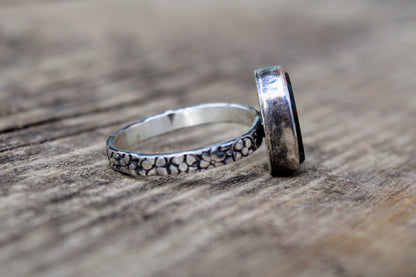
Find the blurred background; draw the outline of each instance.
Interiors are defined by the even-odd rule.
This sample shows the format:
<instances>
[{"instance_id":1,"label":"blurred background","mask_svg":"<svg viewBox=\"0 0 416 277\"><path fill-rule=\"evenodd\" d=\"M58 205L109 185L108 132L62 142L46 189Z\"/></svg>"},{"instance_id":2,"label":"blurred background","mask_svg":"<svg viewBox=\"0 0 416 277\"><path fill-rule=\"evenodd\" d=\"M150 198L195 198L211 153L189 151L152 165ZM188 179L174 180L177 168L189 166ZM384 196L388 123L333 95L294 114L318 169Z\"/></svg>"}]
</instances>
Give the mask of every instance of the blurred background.
<instances>
[{"instance_id":1,"label":"blurred background","mask_svg":"<svg viewBox=\"0 0 416 277\"><path fill-rule=\"evenodd\" d=\"M34 121L81 113L93 109L103 109L141 100L150 90L153 103L162 98L172 100L168 105L173 108L195 103L217 101L233 101L254 105L258 103L252 71L257 68L278 63L291 73L299 104L304 113L309 112L307 104L334 102L338 108L354 108L355 102L367 102L370 108L373 102L383 101L382 97L375 98L369 91L379 90L379 97L394 92L399 102L404 100L400 95L410 89L408 80L412 79L415 62L415 5L413 1L189 1L135 1L131 0L111 1L47 1L37 0L7 1L0 2L0 114L10 119L6 122L2 121L2 129L30 124L30 119L22 117L22 113L29 113ZM33 98L37 98L37 111L30 110ZM389 108L389 103L377 107Z\"/></svg>"}]
</instances>

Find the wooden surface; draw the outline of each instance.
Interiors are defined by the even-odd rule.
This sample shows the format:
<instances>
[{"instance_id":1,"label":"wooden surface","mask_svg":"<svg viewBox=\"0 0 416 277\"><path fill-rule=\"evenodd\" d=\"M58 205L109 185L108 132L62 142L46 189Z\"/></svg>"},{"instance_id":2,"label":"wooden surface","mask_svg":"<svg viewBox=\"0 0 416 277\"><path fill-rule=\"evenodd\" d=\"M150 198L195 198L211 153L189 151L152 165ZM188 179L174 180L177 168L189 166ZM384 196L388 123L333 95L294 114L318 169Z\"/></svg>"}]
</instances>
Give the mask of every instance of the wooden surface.
<instances>
[{"instance_id":1,"label":"wooden surface","mask_svg":"<svg viewBox=\"0 0 416 277\"><path fill-rule=\"evenodd\" d=\"M0 5L0 276L416 276L416 51L416 7L413 1L275 1L88 1L4 0ZM259 107L252 70L272 64L281 64L290 72L298 104L307 158L298 174L292 177L272 178L267 172L267 153L264 146L252 156L232 165L197 174L165 178L133 179L113 171L108 165L105 154L105 141L111 132L128 123L165 110L205 102L239 102ZM180 147L210 143L239 132L238 127L198 128Z\"/></svg>"}]
</instances>

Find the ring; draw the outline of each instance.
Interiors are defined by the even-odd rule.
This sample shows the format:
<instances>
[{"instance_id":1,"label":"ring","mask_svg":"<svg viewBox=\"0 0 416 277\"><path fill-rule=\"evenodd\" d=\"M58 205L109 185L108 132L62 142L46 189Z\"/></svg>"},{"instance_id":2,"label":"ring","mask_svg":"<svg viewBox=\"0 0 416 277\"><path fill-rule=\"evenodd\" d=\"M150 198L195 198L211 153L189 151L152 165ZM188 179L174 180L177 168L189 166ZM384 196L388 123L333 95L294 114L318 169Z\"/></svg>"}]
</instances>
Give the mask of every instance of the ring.
<instances>
[{"instance_id":1,"label":"ring","mask_svg":"<svg viewBox=\"0 0 416 277\"><path fill-rule=\"evenodd\" d=\"M247 156L255 151L261 144L264 136L260 113L255 109L247 105L231 103L207 103L168 111L152 116L131 124L114 132L107 140L107 156L113 169L135 177L158 175L169 175L201 171L233 162ZM237 137L227 141L204 147L180 152L166 153L152 153L134 152L126 150L137 142L169 132L191 126L220 122L225 123L238 123L250 126L249 130Z\"/></svg>"},{"instance_id":2,"label":"ring","mask_svg":"<svg viewBox=\"0 0 416 277\"><path fill-rule=\"evenodd\" d=\"M301 163L305 160L305 156L301 133L294 96L288 73L283 70L280 66L272 66L255 70L255 75L259 97L263 123L265 139L268 148L270 165L269 170L272 175L281 175L298 169Z\"/></svg>"}]
</instances>

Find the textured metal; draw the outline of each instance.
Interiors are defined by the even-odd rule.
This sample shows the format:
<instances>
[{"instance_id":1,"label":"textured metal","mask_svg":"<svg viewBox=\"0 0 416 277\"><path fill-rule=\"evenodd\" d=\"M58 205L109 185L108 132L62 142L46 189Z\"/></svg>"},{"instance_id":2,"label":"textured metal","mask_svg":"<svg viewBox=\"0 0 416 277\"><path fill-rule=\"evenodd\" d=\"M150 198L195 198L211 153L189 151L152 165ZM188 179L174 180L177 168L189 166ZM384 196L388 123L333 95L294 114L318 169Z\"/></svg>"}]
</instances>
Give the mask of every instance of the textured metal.
<instances>
[{"instance_id":1,"label":"textured metal","mask_svg":"<svg viewBox=\"0 0 416 277\"><path fill-rule=\"evenodd\" d=\"M158 175L165 175L196 172L227 164L238 160L251 154L261 145L263 136L260 113L253 108L242 104L226 103L208 103L164 112L129 125L113 133L107 140L107 154L111 168L134 177ZM167 153L145 153L128 151L124 149L142 140L185 127L217 122L231 122L244 124L250 126L249 130L240 136L224 142L196 149L181 152Z\"/></svg>"},{"instance_id":2,"label":"textured metal","mask_svg":"<svg viewBox=\"0 0 416 277\"><path fill-rule=\"evenodd\" d=\"M272 66L270 67L262 68L255 71L255 75L256 79L262 115L265 139L269 151L270 169L271 175L277 175L298 169L305 158L302 140L295 102L288 74L279 66Z\"/></svg>"}]
</instances>

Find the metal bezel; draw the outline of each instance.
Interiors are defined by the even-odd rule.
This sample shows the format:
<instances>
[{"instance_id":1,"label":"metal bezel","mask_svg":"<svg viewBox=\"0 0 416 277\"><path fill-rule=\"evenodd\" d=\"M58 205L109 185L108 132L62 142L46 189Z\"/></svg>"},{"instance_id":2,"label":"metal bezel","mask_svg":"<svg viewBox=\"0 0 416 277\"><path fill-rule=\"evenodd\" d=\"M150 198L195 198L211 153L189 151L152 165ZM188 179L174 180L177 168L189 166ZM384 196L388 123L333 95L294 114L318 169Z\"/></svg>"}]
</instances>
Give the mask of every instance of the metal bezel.
<instances>
[{"instance_id":1,"label":"metal bezel","mask_svg":"<svg viewBox=\"0 0 416 277\"><path fill-rule=\"evenodd\" d=\"M273 66L255 70L255 74L260 104L266 143L269 151L270 171L271 175L279 175L284 172L297 170L305 158L299 122L292 89L288 73L283 70L280 66Z\"/></svg>"}]
</instances>

